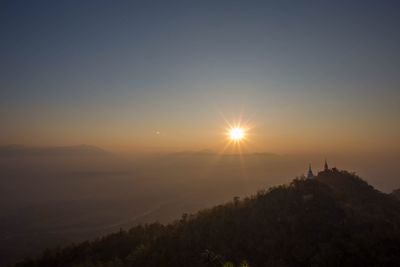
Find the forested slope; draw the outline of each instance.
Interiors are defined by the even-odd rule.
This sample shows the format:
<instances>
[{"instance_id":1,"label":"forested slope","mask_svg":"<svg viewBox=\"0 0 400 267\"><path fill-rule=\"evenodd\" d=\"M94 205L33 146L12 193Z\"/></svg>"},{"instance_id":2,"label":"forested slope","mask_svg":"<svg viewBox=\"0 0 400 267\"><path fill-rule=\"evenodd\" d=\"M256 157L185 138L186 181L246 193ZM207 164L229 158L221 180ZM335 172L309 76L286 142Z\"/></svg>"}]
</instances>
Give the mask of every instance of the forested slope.
<instances>
[{"instance_id":1,"label":"forested slope","mask_svg":"<svg viewBox=\"0 0 400 267\"><path fill-rule=\"evenodd\" d=\"M400 266L400 202L394 198L376 190L354 174L335 169L322 172L314 179L297 178L288 185L279 186L262 191L251 197L240 200L236 197L232 202L190 215L185 214L173 224L163 225L158 223L137 226L127 231L122 231L90 242L86 242L59 249L47 250L41 257L17 264L18 267L39 266L43 267L106 266L253 266Z\"/></svg>"}]
</instances>

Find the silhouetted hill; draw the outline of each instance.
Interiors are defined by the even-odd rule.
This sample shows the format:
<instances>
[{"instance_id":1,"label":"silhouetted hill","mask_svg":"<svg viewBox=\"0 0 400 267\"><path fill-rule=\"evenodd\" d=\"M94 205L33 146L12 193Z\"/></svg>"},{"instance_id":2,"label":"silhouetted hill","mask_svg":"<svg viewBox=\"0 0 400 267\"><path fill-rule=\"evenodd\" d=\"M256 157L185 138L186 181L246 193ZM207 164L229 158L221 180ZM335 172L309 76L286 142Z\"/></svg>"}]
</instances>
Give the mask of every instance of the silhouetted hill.
<instances>
[{"instance_id":1,"label":"silhouetted hill","mask_svg":"<svg viewBox=\"0 0 400 267\"><path fill-rule=\"evenodd\" d=\"M392 191L391 196L398 200L400 200L400 189L397 189Z\"/></svg>"},{"instance_id":2,"label":"silhouetted hill","mask_svg":"<svg viewBox=\"0 0 400 267\"><path fill-rule=\"evenodd\" d=\"M221 266L228 261L238 266L334 266L400 266L400 202L391 197L376 190L354 174L334 169L333 171L322 172L314 179L299 178L292 181L289 185L274 187L242 200L235 198L232 202L201 211L193 215L184 214L181 219L169 225L153 224L136 226L128 231L122 231L91 242L86 242L60 249L48 250L39 259L26 261L16 266L61 266Z\"/></svg>"}]
</instances>

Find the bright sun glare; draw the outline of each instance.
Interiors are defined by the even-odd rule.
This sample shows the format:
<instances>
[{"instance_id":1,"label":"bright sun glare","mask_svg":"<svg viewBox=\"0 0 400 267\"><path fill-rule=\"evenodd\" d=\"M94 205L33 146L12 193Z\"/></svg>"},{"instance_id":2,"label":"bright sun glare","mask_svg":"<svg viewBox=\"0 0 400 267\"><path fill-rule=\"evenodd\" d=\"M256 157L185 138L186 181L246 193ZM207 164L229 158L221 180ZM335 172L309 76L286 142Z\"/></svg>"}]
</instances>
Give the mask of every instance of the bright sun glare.
<instances>
[{"instance_id":1,"label":"bright sun glare","mask_svg":"<svg viewBox=\"0 0 400 267\"><path fill-rule=\"evenodd\" d=\"M245 132L243 128L240 128L237 127L230 129L229 134L230 139L237 142L243 139L245 135Z\"/></svg>"}]
</instances>

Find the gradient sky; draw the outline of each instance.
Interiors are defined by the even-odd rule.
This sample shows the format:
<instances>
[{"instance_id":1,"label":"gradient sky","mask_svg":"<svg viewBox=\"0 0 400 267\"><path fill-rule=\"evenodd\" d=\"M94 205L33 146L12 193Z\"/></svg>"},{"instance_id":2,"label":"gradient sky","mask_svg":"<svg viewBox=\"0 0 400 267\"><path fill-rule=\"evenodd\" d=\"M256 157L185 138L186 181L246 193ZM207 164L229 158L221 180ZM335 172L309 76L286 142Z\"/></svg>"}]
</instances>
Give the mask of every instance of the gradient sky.
<instances>
[{"instance_id":1,"label":"gradient sky","mask_svg":"<svg viewBox=\"0 0 400 267\"><path fill-rule=\"evenodd\" d=\"M9 1L0 2L0 144L16 143L34 145L64 145L87 143L115 150L134 149L171 150L217 148L224 142L225 117L228 121L242 120L251 122L249 150L282 153L326 151L400 151L400 22L399 1L85 1Z\"/></svg>"}]
</instances>

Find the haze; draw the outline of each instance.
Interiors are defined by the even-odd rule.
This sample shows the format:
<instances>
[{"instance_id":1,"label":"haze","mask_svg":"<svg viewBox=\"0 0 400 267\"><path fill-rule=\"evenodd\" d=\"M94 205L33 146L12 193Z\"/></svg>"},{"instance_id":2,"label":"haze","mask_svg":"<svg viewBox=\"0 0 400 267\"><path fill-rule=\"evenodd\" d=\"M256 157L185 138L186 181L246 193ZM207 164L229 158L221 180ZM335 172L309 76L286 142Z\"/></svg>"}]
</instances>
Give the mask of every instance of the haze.
<instances>
[{"instance_id":1,"label":"haze","mask_svg":"<svg viewBox=\"0 0 400 267\"><path fill-rule=\"evenodd\" d=\"M170 221L184 212L191 212L230 200L234 196L244 196L270 186L285 183L305 173L310 162L317 172L327 158L330 165L356 172L384 193L400 187L398 171L400 151L400 58L399 3L395 1L110 1L82 1L1 1L0 6L0 230L0 265L37 253L47 247L96 237L115 230L150 221ZM229 128L245 129L234 134L235 143L230 140Z\"/></svg>"}]
</instances>

